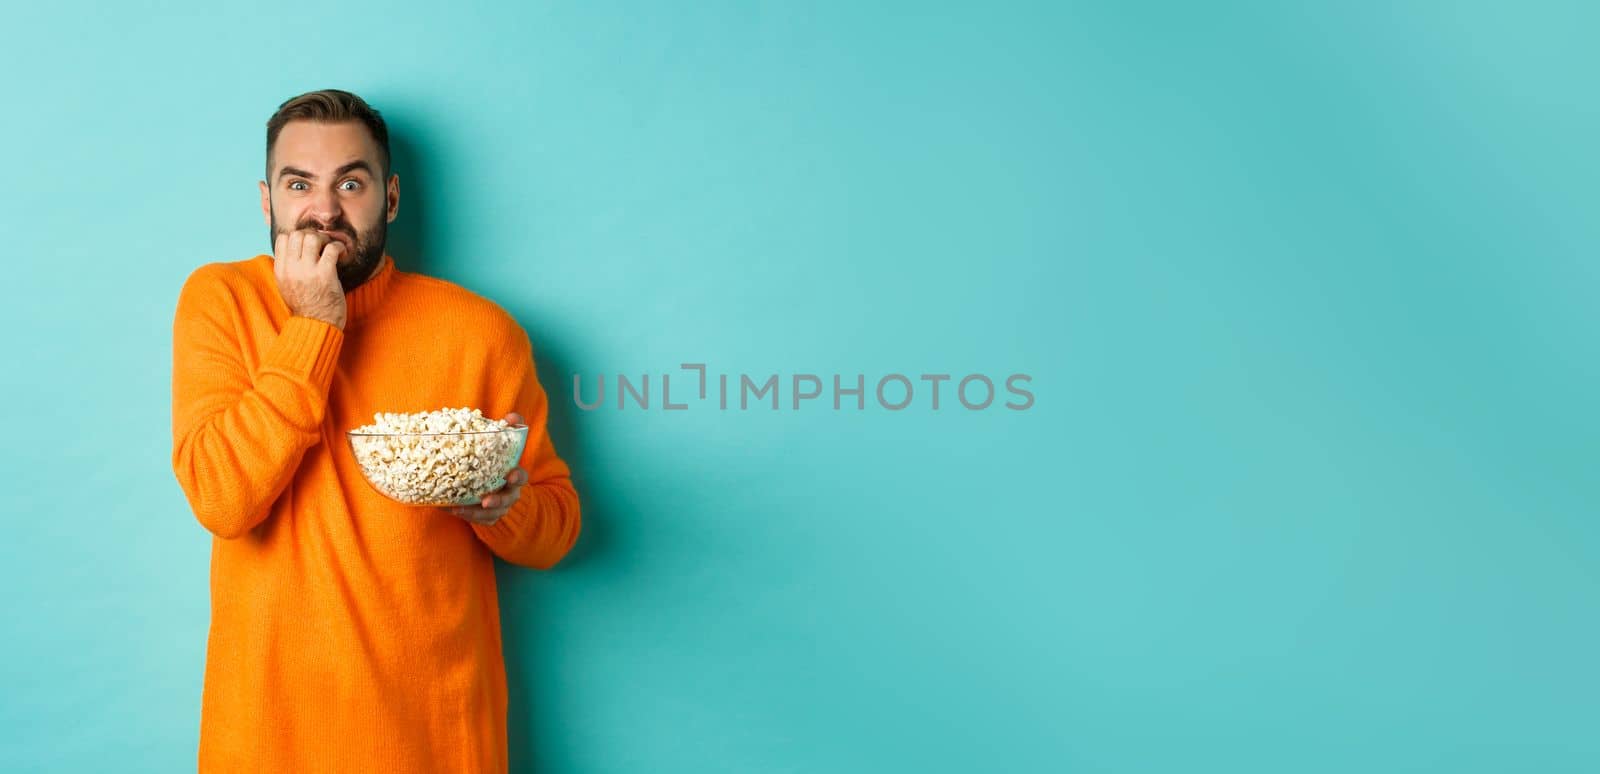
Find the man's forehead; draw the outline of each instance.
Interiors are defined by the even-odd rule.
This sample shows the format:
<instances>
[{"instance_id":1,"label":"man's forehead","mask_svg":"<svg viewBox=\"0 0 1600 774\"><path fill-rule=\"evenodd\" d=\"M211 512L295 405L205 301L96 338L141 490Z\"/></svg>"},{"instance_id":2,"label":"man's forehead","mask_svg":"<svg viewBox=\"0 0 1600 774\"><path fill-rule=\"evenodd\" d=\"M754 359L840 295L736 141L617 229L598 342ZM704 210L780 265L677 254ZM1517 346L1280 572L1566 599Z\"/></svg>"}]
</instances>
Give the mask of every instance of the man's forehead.
<instances>
[{"instance_id":1,"label":"man's forehead","mask_svg":"<svg viewBox=\"0 0 1600 774\"><path fill-rule=\"evenodd\" d=\"M331 171L348 166L353 161L366 161L376 172L377 158L375 145L364 125L357 122L325 123L306 121L293 121L284 126L274 143L273 162L276 167L290 166L314 172Z\"/></svg>"}]
</instances>

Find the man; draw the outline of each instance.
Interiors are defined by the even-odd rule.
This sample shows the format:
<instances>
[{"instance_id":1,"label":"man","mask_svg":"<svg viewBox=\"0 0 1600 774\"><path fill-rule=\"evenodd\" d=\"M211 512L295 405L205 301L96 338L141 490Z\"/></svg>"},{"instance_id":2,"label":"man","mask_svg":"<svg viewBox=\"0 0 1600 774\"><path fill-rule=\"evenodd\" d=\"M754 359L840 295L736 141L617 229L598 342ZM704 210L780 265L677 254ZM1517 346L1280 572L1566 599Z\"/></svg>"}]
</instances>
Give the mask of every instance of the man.
<instances>
[{"instance_id":1,"label":"man","mask_svg":"<svg viewBox=\"0 0 1600 774\"><path fill-rule=\"evenodd\" d=\"M379 113L350 92L324 89L284 102L267 123L267 169L259 194L274 253L196 268L179 293L174 324L172 467L197 520L214 535L210 576L212 611L202 702L198 768L217 772L503 772L507 770L506 696L493 558L546 570L567 554L580 533L579 498L546 430L548 399L537 380L529 337L497 304L446 281L397 270L386 248L387 225L399 212L399 179L391 172L387 129ZM505 486L473 506L453 509L406 507L383 498L364 481L343 434L385 412L415 412L468 406L530 426L526 448Z\"/></svg>"}]
</instances>

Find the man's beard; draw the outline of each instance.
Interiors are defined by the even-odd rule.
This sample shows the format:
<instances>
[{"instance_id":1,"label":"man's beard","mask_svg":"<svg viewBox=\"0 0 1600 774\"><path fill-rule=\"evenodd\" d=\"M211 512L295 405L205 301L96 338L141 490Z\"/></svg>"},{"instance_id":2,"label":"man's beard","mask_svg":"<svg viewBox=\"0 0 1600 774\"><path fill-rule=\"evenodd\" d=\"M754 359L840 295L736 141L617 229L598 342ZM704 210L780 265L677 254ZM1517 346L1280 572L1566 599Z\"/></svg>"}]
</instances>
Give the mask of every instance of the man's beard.
<instances>
[{"instance_id":1,"label":"man's beard","mask_svg":"<svg viewBox=\"0 0 1600 774\"><path fill-rule=\"evenodd\" d=\"M348 294L369 279L374 269L382 259L385 251L387 226L386 219L380 215L376 223L363 234L356 232L344 218L324 226L311 222L300 223L295 229L319 229L335 232L341 232L352 239L355 247L346 249L353 253L353 259L337 263L337 274L344 293ZM278 233L288 233L289 230L280 230L274 210L268 243L275 244Z\"/></svg>"}]
</instances>

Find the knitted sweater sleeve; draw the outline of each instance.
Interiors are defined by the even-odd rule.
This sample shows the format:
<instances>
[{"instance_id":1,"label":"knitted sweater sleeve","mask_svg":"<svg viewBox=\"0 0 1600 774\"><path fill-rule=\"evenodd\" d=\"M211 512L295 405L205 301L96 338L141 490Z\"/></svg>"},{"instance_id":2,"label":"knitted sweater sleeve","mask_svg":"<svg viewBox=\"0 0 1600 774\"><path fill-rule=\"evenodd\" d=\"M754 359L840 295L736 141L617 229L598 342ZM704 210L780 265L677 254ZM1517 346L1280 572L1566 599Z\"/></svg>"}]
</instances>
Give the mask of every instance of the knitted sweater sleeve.
<instances>
[{"instance_id":1,"label":"knitted sweater sleeve","mask_svg":"<svg viewBox=\"0 0 1600 774\"><path fill-rule=\"evenodd\" d=\"M504 374L490 374L496 381L498 417L513 411L522 415L529 428L528 438L518 465L529 474L528 483L504 516L491 526L471 525L477 535L496 555L511 563L537 569L550 569L570 551L581 531L580 503L568 466L557 454L547 430L549 400L538 379L529 340L525 331L513 323L512 342Z\"/></svg>"},{"instance_id":2,"label":"knitted sweater sleeve","mask_svg":"<svg viewBox=\"0 0 1600 774\"><path fill-rule=\"evenodd\" d=\"M238 302L219 269L208 266L193 271L180 292L174 322L172 387L173 471L198 521L218 538L239 538L267 518L273 503L288 485L305 452L320 441L329 388L343 341L343 330L326 322L301 316L289 316L253 374L247 367L238 335L242 322Z\"/></svg>"}]
</instances>

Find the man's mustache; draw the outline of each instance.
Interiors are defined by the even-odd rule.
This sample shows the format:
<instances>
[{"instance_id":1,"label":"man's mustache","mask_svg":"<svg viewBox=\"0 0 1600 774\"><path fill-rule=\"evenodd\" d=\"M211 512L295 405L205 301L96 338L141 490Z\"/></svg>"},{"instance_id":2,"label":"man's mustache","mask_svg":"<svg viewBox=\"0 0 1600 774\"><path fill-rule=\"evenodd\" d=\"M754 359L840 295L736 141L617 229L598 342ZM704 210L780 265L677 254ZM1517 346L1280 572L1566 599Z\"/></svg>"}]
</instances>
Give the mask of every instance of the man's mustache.
<instances>
[{"instance_id":1,"label":"man's mustache","mask_svg":"<svg viewBox=\"0 0 1600 774\"><path fill-rule=\"evenodd\" d=\"M297 226L296 230L305 229L313 229L331 232L341 232L353 237L357 236L354 229L348 226L329 225L329 226L313 223L303 223Z\"/></svg>"}]
</instances>

